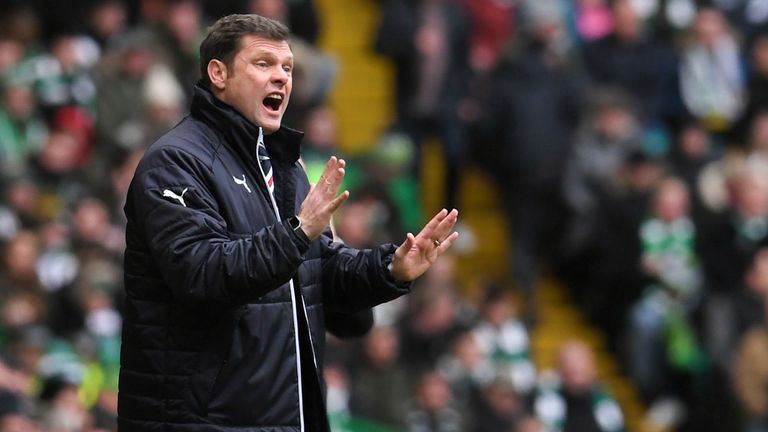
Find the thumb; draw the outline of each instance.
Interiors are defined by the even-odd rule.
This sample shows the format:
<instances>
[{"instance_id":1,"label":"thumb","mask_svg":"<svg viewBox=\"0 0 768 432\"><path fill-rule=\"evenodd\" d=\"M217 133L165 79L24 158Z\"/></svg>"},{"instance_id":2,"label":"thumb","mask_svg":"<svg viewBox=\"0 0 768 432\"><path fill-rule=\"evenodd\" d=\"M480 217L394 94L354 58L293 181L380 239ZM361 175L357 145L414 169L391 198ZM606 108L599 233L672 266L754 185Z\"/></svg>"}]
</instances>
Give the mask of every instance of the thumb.
<instances>
[{"instance_id":1,"label":"thumb","mask_svg":"<svg viewBox=\"0 0 768 432\"><path fill-rule=\"evenodd\" d=\"M412 233L407 233L405 241L396 249L395 254L396 256L401 257L406 254L408 250L412 248L415 242L415 238Z\"/></svg>"}]
</instances>

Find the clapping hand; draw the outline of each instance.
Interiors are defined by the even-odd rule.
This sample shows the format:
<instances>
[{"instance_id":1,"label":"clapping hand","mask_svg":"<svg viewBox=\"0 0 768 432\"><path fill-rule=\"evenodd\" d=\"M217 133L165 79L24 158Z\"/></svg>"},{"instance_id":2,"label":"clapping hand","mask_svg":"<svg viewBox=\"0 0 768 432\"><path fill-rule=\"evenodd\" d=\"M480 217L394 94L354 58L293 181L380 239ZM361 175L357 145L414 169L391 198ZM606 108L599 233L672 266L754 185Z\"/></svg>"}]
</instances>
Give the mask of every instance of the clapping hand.
<instances>
[{"instance_id":1,"label":"clapping hand","mask_svg":"<svg viewBox=\"0 0 768 432\"><path fill-rule=\"evenodd\" d=\"M345 190L339 195L338 191L345 175L345 161L332 156L329 160L317 183L313 185L302 204L298 217L301 222L301 228L310 240L316 239L330 223L332 214L344 203L349 196L349 192Z\"/></svg>"},{"instance_id":2,"label":"clapping hand","mask_svg":"<svg viewBox=\"0 0 768 432\"><path fill-rule=\"evenodd\" d=\"M436 261L438 257L448 249L458 237L458 232L452 231L458 219L458 212L455 208L449 212L443 209L429 221L415 237L411 232L407 234L405 242L396 249L391 266L391 274L397 281L411 281L419 277Z\"/></svg>"}]
</instances>

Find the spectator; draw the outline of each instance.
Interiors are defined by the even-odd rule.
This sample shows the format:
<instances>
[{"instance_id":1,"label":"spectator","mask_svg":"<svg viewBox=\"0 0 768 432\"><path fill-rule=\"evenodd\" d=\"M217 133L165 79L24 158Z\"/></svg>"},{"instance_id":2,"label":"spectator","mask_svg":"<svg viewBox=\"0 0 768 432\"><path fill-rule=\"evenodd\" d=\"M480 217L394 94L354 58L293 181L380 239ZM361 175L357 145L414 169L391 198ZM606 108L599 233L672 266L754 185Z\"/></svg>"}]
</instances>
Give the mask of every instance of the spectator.
<instances>
[{"instance_id":1,"label":"spectator","mask_svg":"<svg viewBox=\"0 0 768 432\"><path fill-rule=\"evenodd\" d=\"M153 50L158 59L169 68L173 75L172 81L177 81L182 89L186 92L184 100L179 102L179 106L187 106L191 98L191 90L200 77L198 63L198 48L204 36L204 29L202 23L201 1L196 0L170 0L165 2L160 21L157 26L151 27L153 44L146 47Z\"/></svg>"},{"instance_id":2,"label":"spectator","mask_svg":"<svg viewBox=\"0 0 768 432\"><path fill-rule=\"evenodd\" d=\"M401 319L399 326L403 359L415 373L419 373L433 368L441 355L447 351L457 336L466 331L469 326L467 317L463 315L462 306L453 287L445 285L434 285L424 284L421 290L416 290L411 300L409 313Z\"/></svg>"},{"instance_id":3,"label":"spectator","mask_svg":"<svg viewBox=\"0 0 768 432\"><path fill-rule=\"evenodd\" d=\"M606 392L597 379L595 362L590 349L583 342L571 341L563 344L558 351L557 364L557 373L553 376L544 378L535 396L534 407L536 414L540 420L549 430L567 432L601 432L625 430L622 412L615 400Z\"/></svg>"},{"instance_id":4,"label":"spectator","mask_svg":"<svg viewBox=\"0 0 768 432\"><path fill-rule=\"evenodd\" d=\"M144 90L149 73L157 61L155 55L151 50L152 39L150 34L145 31L133 30L117 39L113 48L100 67L97 89L98 94L96 131L102 157L111 157L117 149L130 151L146 145L149 138L145 132L146 104L144 97Z\"/></svg>"},{"instance_id":5,"label":"spectator","mask_svg":"<svg viewBox=\"0 0 768 432\"><path fill-rule=\"evenodd\" d=\"M75 432L83 430L89 427L88 422L89 421L87 412L78 399L76 385L61 378L56 377L48 379L44 383L40 398L44 405L42 422L44 427L48 430L58 432Z\"/></svg>"},{"instance_id":6,"label":"spectator","mask_svg":"<svg viewBox=\"0 0 768 432\"><path fill-rule=\"evenodd\" d=\"M545 432L544 426L539 419L534 416L527 416L520 420L514 430L514 432Z\"/></svg>"},{"instance_id":7,"label":"spectator","mask_svg":"<svg viewBox=\"0 0 768 432\"><path fill-rule=\"evenodd\" d=\"M113 40L126 30L127 24L128 12L125 5L122 0L108 0L104 1L95 2L90 8L88 12L88 34L98 45L102 50L108 47Z\"/></svg>"},{"instance_id":8,"label":"spectator","mask_svg":"<svg viewBox=\"0 0 768 432\"><path fill-rule=\"evenodd\" d=\"M588 313L608 335L609 345L616 353L623 352L626 334L627 317L631 306L639 298L646 283L645 275L640 271L641 244L639 235L640 227L647 214L652 195L663 175L664 169L659 160L651 158L640 152L633 152L623 163L618 174L618 189L616 194L602 197L598 215L600 229L598 233L598 250L594 265L595 272L589 280L583 301L584 306ZM621 291L615 288L622 287Z\"/></svg>"},{"instance_id":9,"label":"spectator","mask_svg":"<svg viewBox=\"0 0 768 432\"><path fill-rule=\"evenodd\" d=\"M31 325L44 323L45 315L45 298L41 290L36 268L39 252L38 238L35 233L27 231L21 231L6 245L3 251L2 281L0 284L3 288L2 303L0 307L0 322L6 331L17 331Z\"/></svg>"},{"instance_id":10,"label":"spectator","mask_svg":"<svg viewBox=\"0 0 768 432\"><path fill-rule=\"evenodd\" d=\"M711 133L722 133L728 130L742 113L745 103L745 83L741 50L726 19L720 11L711 7L706 7L699 10L691 36L682 53L679 75L681 94L686 107Z\"/></svg>"},{"instance_id":11,"label":"spectator","mask_svg":"<svg viewBox=\"0 0 768 432\"><path fill-rule=\"evenodd\" d=\"M710 218L710 211L706 208L700 187L702 180L702 174L706 166L714 161L718 156L717 151L711 138L707 132L698 121L693 120L682 125L676 135L675 144L668 155L668 159L671 171L685 183L690 193L693 219L697 221Z\"/></svg>"},{"instance_id":12,"label":"spectator","mask_svg":"<svg viewBox=\"0 0 768 432\"><path fill-rule=\"evenodd\" d=\"M745 94L746 100L744 112L739 122L736 126L736 132L742 139L748 133L747 129L752 122L754 117L761 112L768 110L768 34L761 33L755 36L750 46L748 68L748 76Z\"/></svg>"},{"instance_id":13,"label":"spectator","mask_svg":"<svg viewBox=\"0 0 768 432\"><path fill-rule=\"evenodd\" d=\"M679 179L671 178L659 184L653 201L652 214L642 225L640 231L642 254L640 263L650 282L643 296L631 311L630 320L629 370L647 401L652 401L663 395L679 396L683 393L673 385L668 370L699 372L702 360L691 320L692 315L698 306L701 298L702 275L694 248L696 229L689 217L689 201L687 188Z\"/></svg>"},{"instance_id":14,"label":"spectator","mask_svg":"<svg viewBox=\"0 0 768 432\"><path fill-rule=\"evenodd\" d=\"M104 203L97 199L87 198L80 201L75 208L73 224L73 240L78 251L84 255L118 257L125 248L124 230L119 227L112 225L107 208Z\"/></svg>"},{"instance_id":15,"label":"spectator","mask_svg":"<svg viewBox=\"0 0 768 432\"><path fill-rule=\"evenodd\" d=\"M411 393L410 377L401 360L400 353L400 343L397 333L390 327L378 327L373 329L364 341L362 363L353 366L350 387L350 411L354 415L384 424L402 427L405 414L405 401Z\"/></svg>"},{"instance_id":16,"label":"spectator","mask_svg":"<svg viewBox=\"0 0 768 432\"><path fill-rule=\"evenodd\" d=\"M42 215L44 221L49 221L61 216L67 204L80 199L87 194L91 187L87 181L85 164L90 158L92 125L90 120L83 112L73 108L65 108L58 112L51 131L43 147L31 165L31 174L39 188L42 200L47 204Z\"/></svg>"},{"instance_id":17,"label":"spectator","mask_svg":"<svg viewBox=\"0 0 768 432\"><path fill-rule=\"evenodd\" d=\"M0 416L0 432L36 432L41 431L40 425L28 416L14 413L7 413Z\"/></svg>"},{"instance_id":18,"label":"spectator","mask_svg":"<svg viewBox=\"0 0 768 432\"><path fill-rule=\"evenodd\" d=\"M10 415L14 414L23 417L32 416L33 407L30 400L24 398L31 393L33 385L31 375L26 373L15 366L4 356L0 361L0 399L0 416Z\"/></svg>"},{"instance_id":19,"label":"spectator","mask_svg":"<svg viewBox=\"0 0 768 432\"><path fill-rule=\"evenodd\" d=\"M630 154L640 149L640 134L638 122L627 96L623 92L616 90L606 90L594 96L592 113L585 118L579 132L576 137L572 153L568 159L563 182L565 200L571 213L567 237L567 247L570 253L582 252L595 245L598 227L596 216L603 197L617 193L620 168Z\"/></svg>"},{"instance_id":20,"label":"spectator","mask_svg":"<svg viewBox=\"0 0 768 432\"><path fill-rule=\"evenodd\" d=\"M366 175L367 181L365 187L386 191L387 198L396 207L397 217L407 231L413 231L418 227L424 216L424 211L420 203L421 197L419 178L412 173L411 166L414 161L414 154L410 139L403 133L390 131L384 134L377 142L375 148L362 156L361 164ZM461 238L467 237L465 232Z\"/></svg>"},{"instance_id":21,"label":"spectator","mask_svg":"<svg viewBox=\"0 0 768 432\"><path fill-rule=\"evenodd\" d=\"M143 100L146 105L145 122L145 136L150 140L156 139L162 132L172 127L181 119L183 111L182 106L185 100L185 94L180 84L169 68L162 64L156 64L150 68L147 74L143 89Z\"/></svg>"},{"instance_id":22,"label":"spectator","mask_svg":"<svg viewBox=\"0 0 768 432\"><path fill-rule=\"evenodd\" d=\"M746 289L740 292L742 298L737 300L736 309L737 335L740 336L753 327L757 326L765 322L765 310L761 307L761 301L768 296L768 248L762 248L755 255L751 266L745 277L744 285ZM727 351L733 351L733 348Z\"/></svg>"},{"instance_id":23,"label":"spectator","mask_svg":"<svg viewBox=\"0 0 768 432\"><path fill-rule=\"evenodd\" d=\"M463 4L470 16L472 22L471 27L469 61L472 69L477 72L484 72L492 70L500 59L505 45L515 30L515 13L519 6L514 1L502 0L462 0Z\"/></svg>"},{"instance_id":24,"label":"spectator","mask_svg":"<svg viewBox=\"0 0 768 432\"><path fill-rule=\"evenodd\" d=\"M745 413L745 423L744 432L756 432L766 430L768 426L768 372L765 367L768 362L768 332L765 321L761 326L754 328L745 334L739 344L734 362L734 386Z\"/></svg>"},{"instance_id":25,"label":"spectator","mask_svg":"<svg viewBox=\"0 0 768 432\"><path fill-rule=\"evenodd\" d=\"M90 71L99 60L99 47L90 39L77 33L67 32L55 36L51 41L49 50L30 58L19 65L18 74L24 79L27 84L31 85L40 106L47 115L53 115L57 109L67 106L77 106L90 113L94 113L96 98L96 88Z\"/></svg>"},{"instance_id":26,"label":"spectator","mask_svg":"<svg viewBox=\"0 0 768 432\"><path fill-rule=\"evenodd\" d=\"M338 427L337 425L349 418L350 414L349 401L350 397L349 380L343 367L331 364L326 366L324 370L324 379L326 383L327 389L326 401L328 409L329 421L331 425L331 429L334 430Z\"/></svg>"},{"instance_id":27,"label":"spectator","mask_svg":"<svg viewBox=\"0 0 768 432\"><path fill-rule=\"evenodd\" d=\"M445 193L442 206L453 209L457 203L459 178L467 139L465 126L459 116L458 109L459 103L466 98L469 75L468 57L469 41L469 22L461 5L456 0L389 0L386 4L377 32L375 44L376 51L392 59L395 67L395 100L397 116L397 127L409 135L419 153L422 144L428 137L437 136L442 147L443 161L445 165ZM418 172L421 157L415 159L415 171Z\"/></svg>"},{"instance_id":28,"label":"spectator","mask_svg":"<svg viewBox=\"0 0 768 432\"><path fill-rule=\"evenodd\" d=\"M585 45L583 49L584 62L590 76L595 83L606 86L619 86L631 95L638 107L638 114L643 125L650 124L660 118L662 110L662 92L664 76L669 60L664 52L649 38L644 35L641 22L631 0L619 0L612 3L614 29L612 33Z\"/></svg>"},{"instance_id":29,"label":"spectator","mask_svg":"<svg viewBox=\"0 0 768 432\"><path fill-rule=\"evenodd\" d=\"M337 233L342 240L350 246L363 248L375 245L378 238L390 234L387 228L395 215L390 203L380 197L376 196L374 192L367 193L362 190L361 198L357 198L348 203L339 213L338 218Z\"/></svg>"},{"instance_id":30,"label":"spectator","mask_svg":"<svg viewBox=\"0 0 768 432\"><path fill-rule=\"evenodd\" d=\"M408 432L456 432L464 430L463 420L459 412L453 405L450 388L445 380L438 374L434 372L426 372L419 379L416 391L416 395L405 417Z\"/></svg>"},{"instance_id":31,"label":"spectator","mask_svg":"<svg viewBox=\"0 0 768 432\"><path fill-rule=\"evenodd\" d=\"M742 287L735 289L732 295L714 297L708 302L706 334L708 338L710 357L726 370L731 370L732 359L738 343L748 331L763 324L766 320L764 300L768 295L768 248L762 248L755 255L743 279Z\"/></svg>"},{"instance_id":32,"label":"spectator","mask_svg":"<svg viewBox=\"0 0 768 432\"><path fill-rule=\"evenodd\" d=\"M531 357L528 332L522 322L518 320L510 306L511 300L499 286L490 285L484 295L480 308L481 319L472 330L472 334L481 354L491 361L495 376L509 383L517 394L528 395L535 385L536 370Z\"/></svg>"},{"instance_id":33,"label":"spectator","mask_svg":"<svg viewBox=\"0 0 768 432\"><path fill-rule=\"evenodd\" d=\"M768 111L762 111L755 114L750 124L749 131L747 138L744 144L746 144L746 150L757 158L761 158L766 162L768 162Z\"/></svg>"},{"instance_id":34,"label":"spectator","mask_svg":"<svg viewBox=\"0 0 768 432\"><path fill-rule=\"evenodd\" d=\"M2 92L2 105L0 105L0 165L3 169L2 178L7 180L12 177L24 174L27 167L27 159L38 152L42 147L47 135L47 126L36 110L37 102L29 86L20 83L8 82Z\"/></svg>"},{"instance_id":35,"label":"spectator","mask_svg":"<svg viewBox=\"0 0 768 432\"><path fill-rule=\"evenodd\" d=\"M27 228L36 228L43 220L41 200L39 187L29 176L20 176L11 180L6 188L5 195L5 199L8 204L9 209L14 212L19 226Z\"/></svg>"},{"instance_id":36,"label":"spectator","mask_svg":"<svg viewBox=\"0 0 768 432\"><path fill-rule=\"evenodd\" d=\"M714 292L729 292L739 286L753 255L760 247L768 245L768 177L765 165L757 159L742 160L733 168L729 168L732 172L727 180L728 196L732 205L728 208L703 229L699 248L708 282Z\"/></svg>"},{"instance_id":37,"label":"spectator","mask_svg":"<svg viewBox=\"0 0 768 432\"><path fill-rule=\"evenodd\" d=\"M517 56L505 59L497 73L488 106L488 114L484 120L486 152L494 157L489 168L500 190L500 196L513 236L511 266L517 287L524 294L526 315L534 321L536 313L535 290L539 273L539 260L552 257L554 253L545 246L555 244L564 222L561 195L562 174L579 118L580 93L578 89L580 80L569 72L569 65L556 47L557 38L562 29L558 21L544 14L530 25L531 37L523 39Z\"/></svg>"},{"instance_id":38,"label":"spectator","mask_svg":"<svg viewBox=\"0 0 768 432\"><path fill-rule=\"evenodd\" d=\"M7 79L12 74L14 69L20 62L24 54L24 47L19 41L7 36L0 36L0 77Z\"/></svg>"},{"instance_id":39,"label":"spectator","mask_svg":"<svg viewBox=\"0 0 768 432\"><path fill-rule=\"evenodd\" d=\"M482 395L474 415L475 432L515 431L518 429L512 429L517 425L521 417L525 415L524 401L505 380L496 380L483 388Z\"/></svg>"},{"instance_id":40,"label":"spectator","mask_svg":"<svg viewBox=\"0 0 768 432\"><path fill-rule=\"evenodd\" d=\"M248 9L253 13L272 18L282 22L289 26L293 35L300 38L305 42L315 46L319 34L320 26L315 6L313 0L294 0L290 1L280 0L248 0Z\"/></svg>"},{"instance_id":41,"label":"spectator","mask_svg":"<svg viewBox=\"0 0 768 432\"><path fill-rule=\"evenodd\" d=\"M476 423L480 422L481 418L473 415L480 401L483 389L492 382L495 376L494 366L490 359L481 350L471 333L465 333L457 336L449 353L444 354L437 362L437 370L448 383L458 407L461 409L463 417Z\"/></svg>"}]
</instances>

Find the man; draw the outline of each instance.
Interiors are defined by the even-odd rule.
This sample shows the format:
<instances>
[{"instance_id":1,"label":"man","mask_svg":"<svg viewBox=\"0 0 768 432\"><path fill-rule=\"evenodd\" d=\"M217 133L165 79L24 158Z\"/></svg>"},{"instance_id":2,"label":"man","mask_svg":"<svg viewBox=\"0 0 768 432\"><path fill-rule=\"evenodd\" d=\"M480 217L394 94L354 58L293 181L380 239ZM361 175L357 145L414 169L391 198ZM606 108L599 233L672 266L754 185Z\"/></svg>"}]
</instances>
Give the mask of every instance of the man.
<instances>
[{"instance_id":1,"label":"man","mask_svg":"<svg viewBox=\"0 0 768 432\"><path fill-rule=\"evenodd\" d=\"M127 296L122 349L118 421L122 431L329 431L320 383L324 344L324 311L353 313L408 293L411 281L421 275L459 236L453 229L459 213L442 210L415 236L409 233L401 246L385 245L369 250L355 250L333 241L328 227L331 215L350 195L339 191L346 162L331 156L317 185L311 188L298 162L301 134L280 125L291 91L292 52L287 42L288 31L281 23L255 15L230 15L214 23L200 48L202 80L196 85L190 115L148 149L135 174L126 200L127 246L124 265Z\"/></svg>"},{"instance_id":2,"label":"man","mask_svg":"<svg viewBox=\"0 0 768 432\"><path fill-rule=\"evenodd\" d=\"M596 363L591 350L584 342L576 340L564 341L558 351L557 358L557 373L546 373L540 381L540 385L534 397L534 411L548 431L571 432L625 432L625 428L623 414L617 402L603 387L597 377Z\"/></svg>"}]
</instances>

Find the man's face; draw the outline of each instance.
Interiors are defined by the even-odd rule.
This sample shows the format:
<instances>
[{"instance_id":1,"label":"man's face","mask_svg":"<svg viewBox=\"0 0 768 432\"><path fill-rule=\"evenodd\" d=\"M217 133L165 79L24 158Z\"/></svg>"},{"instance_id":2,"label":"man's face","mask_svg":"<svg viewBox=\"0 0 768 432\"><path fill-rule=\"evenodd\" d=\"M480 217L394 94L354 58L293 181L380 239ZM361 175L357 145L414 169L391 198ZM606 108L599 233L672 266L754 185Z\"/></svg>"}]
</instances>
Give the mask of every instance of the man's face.
<instances>
[{"instance_id":1,"label":"man's face","mask_svg":"<svg viewBox=\"0 0 768 432\"><path fill-rule=\"evenodd\" d=\"M287 41L276 41L249 35L242 38L240 50L235 55L224 81L224 87L218 95L221 99L235 108L248 119L262 128L266 134L273 133L279 129L283 115L287 107L292 87L293 56Z\"/></svg>"}]
</instances>

